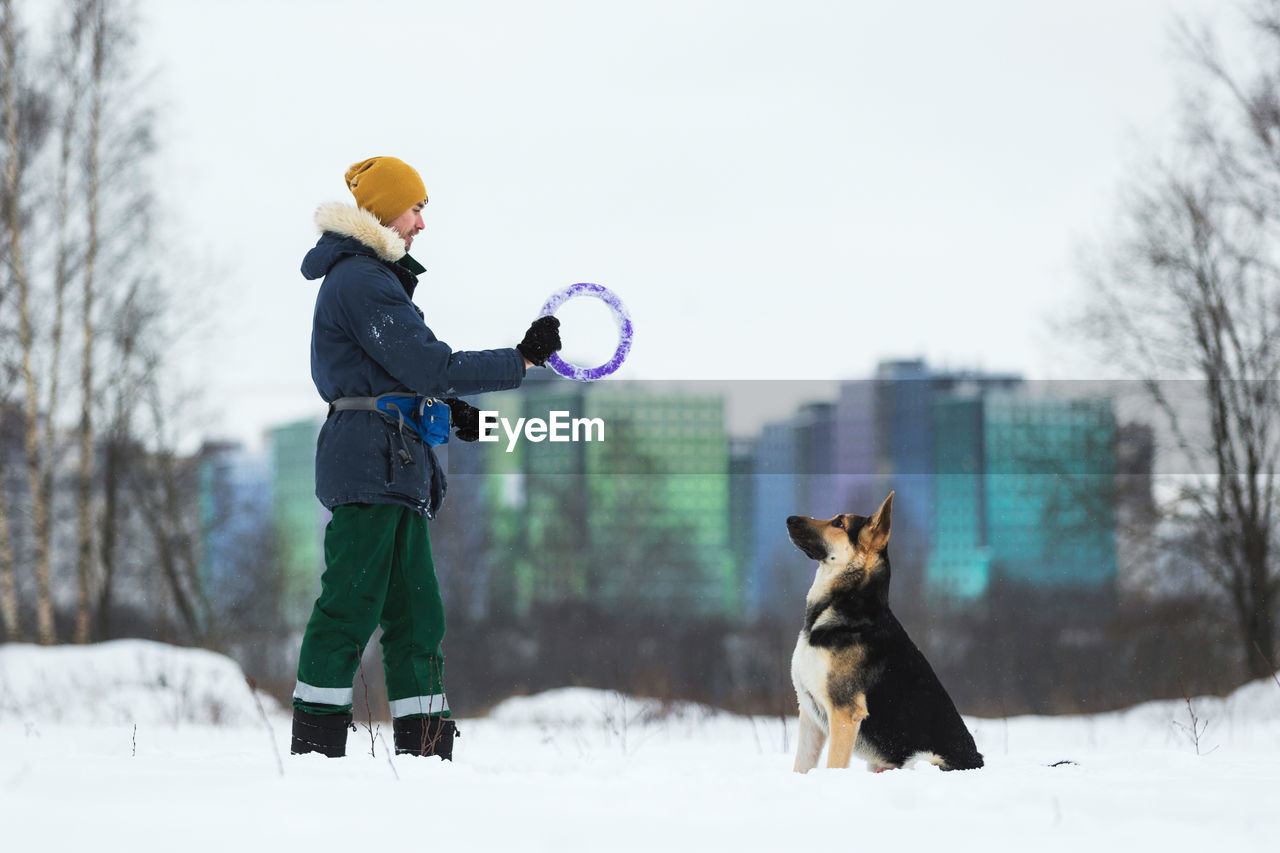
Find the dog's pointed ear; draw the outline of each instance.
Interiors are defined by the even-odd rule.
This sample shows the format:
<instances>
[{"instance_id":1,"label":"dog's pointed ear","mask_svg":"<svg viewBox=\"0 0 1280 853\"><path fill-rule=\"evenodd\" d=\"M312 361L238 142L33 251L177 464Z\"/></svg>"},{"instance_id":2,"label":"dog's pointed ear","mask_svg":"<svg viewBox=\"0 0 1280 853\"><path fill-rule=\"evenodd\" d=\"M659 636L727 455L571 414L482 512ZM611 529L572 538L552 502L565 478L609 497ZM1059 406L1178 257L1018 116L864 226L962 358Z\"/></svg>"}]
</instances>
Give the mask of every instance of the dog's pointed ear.
<instances>
[{"instance_id":1,"label":"dog's pointed ear","mask_svg":"<svg viewBox=\"0 0 1280 853\"><path fill-rule=\"evenodd\" d=\"M876 513L866 522L859 534L859 544L866 552L875 553L884 549L889 539L891 524L892 503L895 492L891 492Z\"/></svg>"}]
</instances>

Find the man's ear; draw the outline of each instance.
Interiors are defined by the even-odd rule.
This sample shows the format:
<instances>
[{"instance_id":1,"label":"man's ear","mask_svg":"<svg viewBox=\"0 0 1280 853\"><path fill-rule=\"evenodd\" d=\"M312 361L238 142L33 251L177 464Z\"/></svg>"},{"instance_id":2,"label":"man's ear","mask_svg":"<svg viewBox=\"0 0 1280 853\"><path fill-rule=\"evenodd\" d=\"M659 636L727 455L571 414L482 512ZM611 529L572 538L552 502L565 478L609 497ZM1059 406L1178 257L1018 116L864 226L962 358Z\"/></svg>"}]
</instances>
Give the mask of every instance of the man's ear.
<instances>
[{"instance_id":1,"label":"man's ear","mask_svg":"<svg viewBox=\"0 0 1280 853\"><path fill-rule=\"evenodd\" d=\"M889 539L891 523L892 503L895 492L891 492L876 513L868 520L859 533L859 546L864 550L870 553L876 553L885 548Z\"/></svg>"}]
</instances>

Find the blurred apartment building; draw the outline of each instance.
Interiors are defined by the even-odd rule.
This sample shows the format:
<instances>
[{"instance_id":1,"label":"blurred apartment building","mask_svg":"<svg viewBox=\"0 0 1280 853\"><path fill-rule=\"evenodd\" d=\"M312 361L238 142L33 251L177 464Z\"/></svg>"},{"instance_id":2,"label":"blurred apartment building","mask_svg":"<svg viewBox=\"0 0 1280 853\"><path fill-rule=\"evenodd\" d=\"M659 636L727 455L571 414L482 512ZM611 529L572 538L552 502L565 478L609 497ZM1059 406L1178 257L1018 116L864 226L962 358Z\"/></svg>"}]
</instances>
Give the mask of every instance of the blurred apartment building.
<instances>
[{"instance_id":1,"label":"blurred apartment building","mask_svg":"<svg viewBox=\"0 0 1280 853\"><path fill-rule=\"evenodd\" d=\"M251 594L255 583L254 569L263 563L264 549L269 548L271 531L269 520L273 506L269 456L266 452L246 450L239 442L205 442L199 453L198 479L200 524L202 542L198 577L215 614L237 605L244 595Z\"/></svg>"},{"instance_id":2,"label":"blurred apartment building","mask_svg":"<svg viewBox=\"0 0 1280 853\"><path fill-rule=\"evenodd\" d=\"M553 412L564 412L568 418L603 424L603 440L586 440L585 426L579 441L521 440L511 446L505 434L480 454L502 534L499 545L505 576L494 578L494 597L518 615L542 604L566 601L587 602L607 610L634 609L691 616L735 616L740 610L741 586L731 546L729 444L722 397L619 383L588 384L551 379L527 382L518 390L485 395L477 405L515 423L520 418L548 420Z\"/></svg>"},{"instance_id":3,"label":"blurred apartment building","mask_svg":"<svg viewBox=\"0 0 1280 853\"><path fill-rule=\"evenodd\" d=\"M320 421L308 419L275 426L268 431L265 450L251 452L238 443L209 443L202 449L200 468L200 501L202 524L201 578L212 601L232 602L246 589L268 590L278 600L278 615L282 625L295 630L304 626L319 589L319 578L323 568L323 531L329 516L314 495L314 457ZM274 572L274 578L263 578L266 572Z\"/></svg>"},{"instance_id":4,"label":"blurred apartment building","mask_svg":"<svg viewBox=\"0 0 1280 853\"><path fill-rule=\"evenodd\" d=\"M932 410L934 434L934 539L925 570L925 588L932 596L959 602L979 600L997 578L1041 589L1104 591L1116 580L1116 422L1109 399L1063 399L1012 393L982 394L959 392L937 399Z\"/></svg>"},{"instance_id":5,"label":"blurred apartment building","mask_svg":"<svg viewBox=\"0 0 1280 853\"><path fill-rule=\"evenodd\" d=\"M323 550L323 532L331 514L315 498L315 449L321 423L319 419L309 418L271 428L267 444L271 464L273 545L281 572L281 610L287 624L296 630L304 627L320 589L319 579L324 567Z\"/></svg>"}]
</instances>

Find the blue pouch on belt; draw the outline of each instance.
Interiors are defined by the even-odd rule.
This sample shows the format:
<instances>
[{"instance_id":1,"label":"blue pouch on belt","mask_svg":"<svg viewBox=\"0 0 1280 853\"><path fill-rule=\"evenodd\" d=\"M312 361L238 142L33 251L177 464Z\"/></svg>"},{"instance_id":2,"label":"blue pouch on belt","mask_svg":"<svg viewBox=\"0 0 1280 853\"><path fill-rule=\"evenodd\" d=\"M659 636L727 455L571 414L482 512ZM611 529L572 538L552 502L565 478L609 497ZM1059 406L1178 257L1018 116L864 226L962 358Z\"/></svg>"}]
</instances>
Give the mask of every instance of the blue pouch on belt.
<instances>
[{"instance_id":1,"label":"blue pouch on belt","mask_svg":"<svg viewBox=\"0 0 1280 853\"><path fill-rule=\"evenodd\" d=\"M405 425L410 425L422 441L431 446L436 446L447 443L449 438L450 412L448 405L433 398L408 395L381 395L377 400L377 409L390 417L402 419Z\"/></svg>"}]
</instances>

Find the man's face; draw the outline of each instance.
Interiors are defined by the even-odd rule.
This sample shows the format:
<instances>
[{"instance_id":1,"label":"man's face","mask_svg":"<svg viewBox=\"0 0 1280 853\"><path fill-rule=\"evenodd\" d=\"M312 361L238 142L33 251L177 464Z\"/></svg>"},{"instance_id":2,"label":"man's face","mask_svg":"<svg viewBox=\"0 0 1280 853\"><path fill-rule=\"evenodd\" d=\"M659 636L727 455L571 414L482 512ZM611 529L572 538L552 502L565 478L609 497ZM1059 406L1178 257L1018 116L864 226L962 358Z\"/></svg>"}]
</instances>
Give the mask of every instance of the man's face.
<instances>
[{"instance_id":1,"label":"man's face","mask_svg":"<svg viewBox=\"0 0 1280 853\"><path fill-rule=\"evenodd\" d=\"M388 226L399 234L405 241L407 252L411 246L414 237L425 228L425 224L421 214L427 202L423 201L415 205L390 222Z\"/></svg>"}]
</instances>

